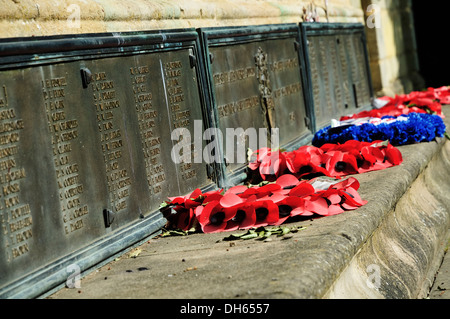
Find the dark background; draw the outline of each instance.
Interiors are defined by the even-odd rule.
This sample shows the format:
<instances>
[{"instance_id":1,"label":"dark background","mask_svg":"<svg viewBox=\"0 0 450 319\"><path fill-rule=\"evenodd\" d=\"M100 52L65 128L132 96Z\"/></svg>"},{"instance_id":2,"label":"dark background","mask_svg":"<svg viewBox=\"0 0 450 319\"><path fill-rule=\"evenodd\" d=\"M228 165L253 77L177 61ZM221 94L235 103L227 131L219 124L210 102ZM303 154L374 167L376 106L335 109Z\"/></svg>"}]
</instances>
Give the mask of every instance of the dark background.
<instances>
[{"instance_id":1,"label":"dark background","mask_svg":"<svg viewBox=\"0 0 450 319\"><path fill-rule=\"evenodd\" d=\"M448 0L444 1L418 0L412 0L413 12L419 61L420 69L420 73L424 78L427 87L438 87L446 85L450 85L450 30L450 14Z\"/></svg>"}]
</instances>

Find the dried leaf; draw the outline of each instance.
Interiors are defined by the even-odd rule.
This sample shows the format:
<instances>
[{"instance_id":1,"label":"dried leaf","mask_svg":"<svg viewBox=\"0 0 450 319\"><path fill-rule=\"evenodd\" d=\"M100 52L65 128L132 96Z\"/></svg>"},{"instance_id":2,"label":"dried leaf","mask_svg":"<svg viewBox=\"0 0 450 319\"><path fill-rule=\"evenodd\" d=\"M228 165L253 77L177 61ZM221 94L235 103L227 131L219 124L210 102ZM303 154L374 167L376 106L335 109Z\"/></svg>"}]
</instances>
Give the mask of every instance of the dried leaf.
<instances>
[{"instance_id":1,"label":"dried leaf","mask_svg":"<svg viewBox=\"0 0 450 319\"><path fill-rule=\"evenodd\" d=\"M281 227L281 232L280 236L283 236L289 233L290 231L291 233L291 229L287 227Z\"/></svg>"},{"instance_id":2,"label":"dried leaf","mask_svg":"<svg viewBox=\"0 0 450 319\"><path fill-rule=\"evenodd\" d=\"M267 228L262 226L260 227L248 230L246 233L233 234L223 239L224 241L239 240L239 239L246 240L256 238L263 241L267 241L271 235L276 235L280 237L284 236L289 233L294 233L306 227L300 226L295 226L291 228L287 227L277 226L271 228Z\"/></svg>"},{"instance_id":3,"label":"dried leaf","mask_svg":"<svg viewBox=\"0 0 450 319\"><path fill-rule=\"evenodd\" d=\"M241 233L239 234L232 234L228 236L223 239L225 241L237 240L239 239L246 234L248 233Z\"/></svg>"},{"instance_id":4,"label":"dried leaf","mask_svg":"<svg viewBox=\"0 0 450 319\"><path fill-rule=\"evenodd\" d=\"M170 230L162 229L162 234L160 235L161 237L176 236L185 236L192 233L194 233L198 230L194 227L192 227L192 228L186 231L181 229Z\"/></svg>"},{"instance_id":5,"label":"dried leaf","mask_svg":"<svg viewBox=\"0 0 450 319\"><path fill-rule=\"evenodd\" d=\"M129 257L131 258L135 258L139 256L141 254L142 250L143 249L138 248L137 247L134 251L130 252Z\"/></svg>"},{"instance_id":6,"label":"dried leaf","mask_svg":"<svg viewBox=\"0 0 450 319\"><path fill-rule=\"evenodd\" d=\"M290 229L290 232L295 233L296 233L301 230L306 229L306 227L302 226L297 226L299 227L294 227Z\"/></svg>"},{"instance_id":7,"label":"dried leaf","mask_svg":"<svg viewBox=\"0 0 450 319\"><path fill-rule=\"evenodd\" d=\"M258 234L256 232L252 232L254 233L251 233L244 235L240 237L241 239L246 240L256 238L258 237Z\"/></svg>"},{"instance_id":8,"label":"dried leaf","mask_svg":"<svg viewBox=\"0 0 450 319\"><path fill-rule=\"evenodd\" d=\"M266 231L263 237L265 239L266 239L272 235L272 232L271 231L267 231L267 233Z\"/></svg>"}]
</instances>

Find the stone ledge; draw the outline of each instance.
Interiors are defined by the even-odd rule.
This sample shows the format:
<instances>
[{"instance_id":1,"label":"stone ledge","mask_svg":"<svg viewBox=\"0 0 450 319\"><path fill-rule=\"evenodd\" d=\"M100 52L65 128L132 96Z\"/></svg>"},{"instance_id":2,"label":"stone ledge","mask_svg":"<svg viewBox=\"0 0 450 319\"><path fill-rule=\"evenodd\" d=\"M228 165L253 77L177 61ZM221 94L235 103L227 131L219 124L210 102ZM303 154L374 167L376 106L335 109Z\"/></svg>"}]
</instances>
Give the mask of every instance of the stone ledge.
<instances>
[{"instance_id":1,"label":"stone ledge","mask_svg":"<svg viewBox=\"0 0 450 319\"><path fill-rule=\"evenodd\" d=\"M450 182L444 172L450 169L450 143L443 138L435 142L399 147L405 160L402 165L384 170L355 176L361 182L360 195L370 202L358 210L331 217L299 221L290 225L308 226L288 239L275 238L268 243L255 240L230 242L222 240L229 234L196 234L184 237L174 237L151 239L140 247L142 253L136 258L128 258L126 254L118 260L109 263L82 279L80 289L63 289L48 297L51 298L266 298L420 298L425 296L443 252L443 247L450 224L450 199L446 195L450 189ZM367 284L373 274L370 265L378 266L381 274L379 289L370 288ZM450 115L450 107L445 107L444 112ZM450 125L448 118L445 124Z\"/></svg>"},{"instance_id":2,"label":"stone ledge","mask_svg":"<svg viewBox=\"0 0 450 319\"><path fill-rule=\"evenodd\" d=\"M282 0L278 1L238 0L213 1L201 0L186 1L178 0L132 0L128 1L110 0L65 0L56 2L48 0L8 0L0 9L0 38L70 34L135 31L176 28L246 25L252 25L286 23L301 23L302 9L309 1ZM344 2L329 7L331 22L363 22L363 13L360 8L347 6ZM78 24L71 23L78 14L80 19ZM318 11L324 17L323 10Z\"/></svg>"},{"instance_id":3,"label":"stone ledge","mask_svg":"<svg viewBox=\"0 0 450 319\"><path fill-rule=\"evenodd\" d=\"M417 298L425 298L431 287L440 262L443 255L443 245L446 241L448 231L450 224L450 199L445 195L450 188L450 183L440 172L448 171L450 163L450 143L446 143L442 149L438 150L426 169L419 175L406 192L396 203L394 208L387 214L380 225L352 260L325 296L332 298L400 298L404 299ZM378 290L371 289L366 283L370 276L367 269L371 265L377 265L382 279Z\"/></svg>"}]
</instances>

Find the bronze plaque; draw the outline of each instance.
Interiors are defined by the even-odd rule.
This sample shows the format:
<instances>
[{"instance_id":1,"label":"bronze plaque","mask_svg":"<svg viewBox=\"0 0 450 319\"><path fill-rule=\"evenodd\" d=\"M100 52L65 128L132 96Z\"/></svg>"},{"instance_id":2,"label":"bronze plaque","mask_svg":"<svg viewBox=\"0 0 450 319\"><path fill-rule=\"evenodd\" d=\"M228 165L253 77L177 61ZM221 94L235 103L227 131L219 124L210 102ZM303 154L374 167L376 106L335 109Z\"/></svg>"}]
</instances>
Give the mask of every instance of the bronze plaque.
<instances>
[{"instance_id":1,"label":"bronze plaque","mask_svg":"<svg viewBox=\"0 0 450 319\"><path fill-rule=\"evenodd\" d=\"M286 148L298 146L307 143L311 133L308 103L304 94L305 88L303 61L300 57L301 48L298 25L291 24L246 27L208 28L200 30L212 94L213 107L217 117L217 125L224 137L223 149L226 166L225 176L235 184L245 177L241 174L245 168L247 148L255 149L265 145L270 147L276 145ZM258 144L253 138L252 132L257 132ZM272 129L278 129L278 137L274 137L277 131ZM229 151L232 146L235 152Z\"/></svg>"},{"instance_id":2,"label":"bronze plaque","mask_svg":"<svg viewBox=\"0 0 450 319\"><path fill-rule=\"evenodd\" d=\"M363 25L357 24L325 23L302 23L301 28L304 41L305 55L307 66L307 75L310 85L312 99L314 106L314 118L316 131L330 124L331 119L338 119L342 116L355 113L371 107L371 99L373 94Z\"/></svg>"},{"instance_id":3,"label":"bronze plaque","mask_svg":"<svg viewBox=\"0 0 450 319\"><path fill-rule=\"evenodd\" d=\"M207 126L203 118L205 103L200 72L197 63L198 45L195 31L168 33L163 43L161 35L152 33L103 35L73 38L57 37L16 40L28 47L23 50L12 41L7 41L1 54L12 61L0 65L0 223L1 227L0 244L0 297L33 297L63 283L69 275L65 268L74 264L82 271L101 261L96 255L106 258L159 230L165 221L157 209L168 196L185 195L195 189L215 187L208 175L206 163L194 161L195 154L203 149L203 142L194 144L194 125ZM178 128L190 133L189 152L175 154L184 157L184 162L173 160L172 151L182 138L189 142L187 135L174 139L171 133ZM79 43L80 51L66 51L63 41L69 41L75 49ZM51 275L44 274L41 269L54 270ZM30 283L30 276L39 277ZM44 52L46 43L50 52ZM8 55L8 48L15 56Z\"/></svg>"}]
</instances>

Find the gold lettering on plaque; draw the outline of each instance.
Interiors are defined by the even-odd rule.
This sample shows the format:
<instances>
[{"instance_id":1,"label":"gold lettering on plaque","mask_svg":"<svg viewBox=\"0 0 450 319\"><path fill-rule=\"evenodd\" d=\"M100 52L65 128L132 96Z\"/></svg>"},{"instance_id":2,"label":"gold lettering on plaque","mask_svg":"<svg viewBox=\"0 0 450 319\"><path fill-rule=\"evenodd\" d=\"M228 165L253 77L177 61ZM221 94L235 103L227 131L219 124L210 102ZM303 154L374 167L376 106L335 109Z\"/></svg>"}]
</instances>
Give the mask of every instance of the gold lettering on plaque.
<instances>
[{"instance_id":1,"label":"gold lettering on plaque","mask_svg":"<svg viewBox=\"0 0 450 319\"><path fill-rule=\"evenodd\" d=\"M256 77L256 72L254 67L248 67L246 68L242 68L214 74L213 77L214 83L216 86L243 80L249 78Z\"/></svg>"},{"instance_id":2,"label":"gold lettering on plaque","mask_svg":"<svg viewBox=\"0 0 450 319\"><path fill-rule=\"evenodd\" d=\"M183 79L184 69L181 61L177 60L178 61L172 61L165 64L165 72L167 77L166 82L166 90L168 98L169 112L169 120L172 124L172 129L185 128L192 126L192 115L188 105L186 105L186 99L183 84ZM191 166L189 171L181 174L182 179L185 180L195 177L197 174L196 168ZM158 180L165 176L158 175L156 172L153 179ZM196 153L195 144L191 143L191 149L193 149L193 157ZM189 159L187 161L189 162L193 159ZM176 164L179 166L184 164Z\"/></svg>"},{"instance_id":3,"label":"gold lettering on plaque","mask_svg":"<svg viewBox=\"0 0 450 319\"><path fill-rule=\"evenodd\" d=\"M133 85L133 90L137 115L142 143L141 144L141 148L144 156L147 179L150 194L158 195L163 189L161 183L165 181L165 172L161 163L161 169L158 173L153 172L154 165L158 165L161 161L160 156L160 152L156 151L161 143L161 137L157 135L157 130L154 130L156 121L160 115L158 111L153 109L153 95L147 83L148 77L146 76L150 71L147 65L130 68L130 75L132 83L139 85ZM166 63L166 67L170 69L177 68L176 64ZM163 177L158 181L153 178L157 174Z\"/></svg>"},{"instance_id":4,"label":"gold lettering on plaque","mask_svg":"<svg viewBox=\"0 0 450 319\"><path fill-rule=\"evenodd\" d=\"M53 158L55 167L56 181L58 188L61 212L61 217L63 221L65 234L67 235L74 231L81 229L83 227L73 227L73 224L84 225L83 218L73 221L66 218L67 215L73 214L76 208L72 197L77 196L78 206L83 204L80 196L84 193L84 188L79 175L79 167L73 158L73 144L78 138L78 130L79 124L77 119L70 119L67 115L70 110L69 105L66 105L65 94L65 90L68 83L66 77L56 77L42 80L42 91L45 109L47 117L48 129L51 134L51 141L53 152ZM86 204L86 215L89 210Z\"/></svg>"},{"instance_id":5,"label":"gold lettering on plaque","mask_svg":"<svg viewBox=\"0 0 450 319\"><path fill-rule=\"evenodd\" d=\"M229 116L242 111L256 107L260 105L260 97L255 95L256 96L254 96L237 101L232 102L224 105L218 106L218 109L219 117L224 117Z\"/></svg>"},{"instance_id":6,"label":"gold lettering on plaque","mask_svg":"<svg viewBox=\"0 0 450 319\"><path fill-rule=\"evenodd\" d=\"M0 216L4 239L6 256L8 262L23 255L29 254L30 248L30 241L32 237L32 227L33 221L31 215L31 210L29 204L21 202L22 183L26 178L26 173L24 168L19 166L16 160L16 156L22 151L20 142L21 140L21 132L25 127L23 120L20 119L16 109L9 104L10 98L6 85L2 85L0 91L0 194Z\"/></svg>"},{"instance_id":7,"label":"gold lettering on plaque","mask_svg":"<svg viewBox=\"0 0 450 319\"><path fill-rule=\"evenodd\" d=\"M94 82L92 84L94 104L96 108L97 115L98 130L100 134L101 148L103 155L107 177L107 183L112 207L116 213L127 208L129 194L128 190L131 184L131 180L126 169L123 169L121 164L118 160L122 157L122 149L124 145L121 128L116 125L115 118L117 118L117 112L120 107L120 102L118 99L114 80L109 80L106 72L98 72L93 75ZM143 70L134 69L129 71L138 73ZM119 194L124 194L124 190L127 195L120 197ZM74 228L83 227L80 225L74 225Z\"/></svg>"}]
</instances>

